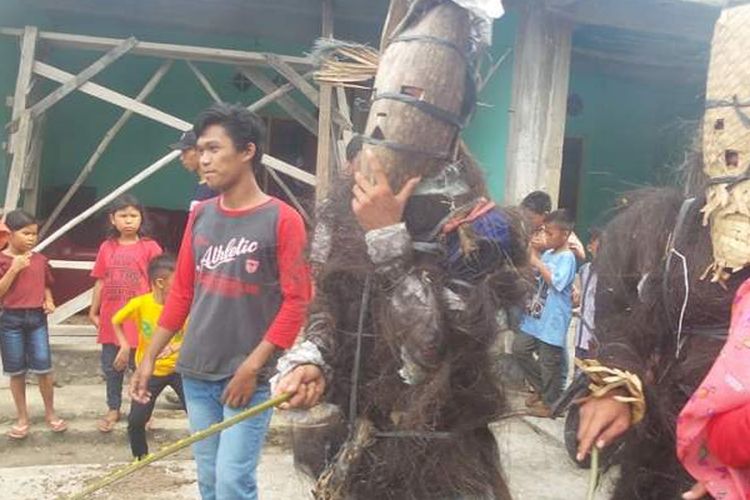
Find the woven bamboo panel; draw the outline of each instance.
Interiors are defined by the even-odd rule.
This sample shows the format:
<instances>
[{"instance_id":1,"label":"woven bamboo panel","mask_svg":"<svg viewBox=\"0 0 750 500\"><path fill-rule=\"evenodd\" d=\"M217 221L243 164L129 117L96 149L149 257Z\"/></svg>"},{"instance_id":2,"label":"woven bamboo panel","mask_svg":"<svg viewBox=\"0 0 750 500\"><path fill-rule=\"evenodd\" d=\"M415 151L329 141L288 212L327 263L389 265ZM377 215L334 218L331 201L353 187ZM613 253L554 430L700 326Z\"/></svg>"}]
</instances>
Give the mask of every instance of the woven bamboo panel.
<instances>
[{"instance_id":1,"label":"woven bamboo panel","mask_svg":"<svg viewBox=\"0 0 750 500\"><path fill-rule=\"evenodd\" d=\"M750 165L750 106L744 106L750 103L750 37L747 32L750 27L750 4L724 9L716 24L712 44L706 92L706 109L703 125L703 141L704 171L710 178L739 176L745 173ZM741 269L750 263L750 181L744 181L734 184L724 183L710 186L707 190L707 202L704 208L705 222L710 222L715 262L709 269L715 281L723 281L727 276L727 270L731 272Z\"/></svg>"},{"instance_id":2,"label":"woven bamboo panel","mask_svg":"<svg viewBox=\"0 0 750 500\"><path fill-rule=\"evenodd\" d=\"M456 50L437 43L413 42L390 43L382 55L374 86L375 93L411 93L424 101L437 106L456 116L460 116L466 89L466 60ZM376 100L372 104L364 134L434 152L449 150L456 137L456 128L408 104L391 100ZM468 12L450 1L434 7L402 32L402 36L433 37L445 40L460 48L467 47L470 39L470 20ZM366 145L374 151L387 171L395 188L402 184L403 180L416 175L427 176L433 174L445 163L422 155L397 151L387 147Z\"/></svg>"}]
</instances>

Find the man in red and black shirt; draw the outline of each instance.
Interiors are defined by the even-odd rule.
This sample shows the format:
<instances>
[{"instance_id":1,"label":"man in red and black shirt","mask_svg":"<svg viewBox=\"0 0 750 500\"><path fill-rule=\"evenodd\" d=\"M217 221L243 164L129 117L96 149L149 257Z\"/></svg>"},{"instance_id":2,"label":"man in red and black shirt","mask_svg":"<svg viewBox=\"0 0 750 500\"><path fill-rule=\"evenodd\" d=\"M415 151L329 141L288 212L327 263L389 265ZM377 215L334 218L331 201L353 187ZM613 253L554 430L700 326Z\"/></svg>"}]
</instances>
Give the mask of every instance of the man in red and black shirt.
<instances>
[{"instance_id":1,"label":"man in red and black shirt","mask_svg":"<svg viewBox=\"0 0 750 500\"><path fill-rule=\"evenodd\" d=\"M219 197L197 205L190 215L178 258L174 282L156 332L132 383L131 396L138 401L148 401L147 384L157 355L190 316L177 368L182 376L191 432L202 430L270 397L269 375L279 351L290 348L301 328L311 293L309 270L302 256L307 240L301 216L285 203L262 192L257 183L253 169L259 166L264 140L264 128L260 118L241 107L218 104L201 113L195 126L201 169L209 186L221 193ZM255 471L271 414L268 410L263 415L247 420L192 446L198 470L199 487L203 499L257 499Z\"/></svg>"}]
</instances>

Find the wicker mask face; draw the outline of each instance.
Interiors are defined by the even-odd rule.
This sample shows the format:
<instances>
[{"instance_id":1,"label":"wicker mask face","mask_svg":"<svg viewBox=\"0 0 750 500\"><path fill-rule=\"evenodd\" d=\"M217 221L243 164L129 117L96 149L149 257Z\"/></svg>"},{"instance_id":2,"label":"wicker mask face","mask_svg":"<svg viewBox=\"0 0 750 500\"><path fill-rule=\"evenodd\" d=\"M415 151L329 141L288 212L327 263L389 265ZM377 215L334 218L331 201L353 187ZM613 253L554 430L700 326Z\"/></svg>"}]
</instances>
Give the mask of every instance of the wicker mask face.
<instances>
[{"instance_id":1,"label":"wicker mask face","mask_svg":"<svg viewBox=\"0 0 750 500\"><path fill-rule=\"evenodd\" d=\"M704 224L710 224L714 261L704 275L711 275L713 281L724 282L734 272L750 264L750 145L750 64L747 56L750 52L750 39L745 31L750 23L750 5L724 9L715 27L706 93L706 111L703 124L703 141L704 171L710 179L710 184L706 191L706 205L703 209L704 215Z\"/></svg>"},{"instance_id":2,"label":"wicker mask face","mask_svg":"<svg viewBox=\"0 0 750 500\"><path fill-rule=\"evenodd\" d=\"M467 77L467 56L470 37L470 21L468 12L451 2L445 2L429 10L392 39L381 57L375 80L371 106L363 139L364 147L373 150L388 173L392 185L396 190L409 177L435 175L443 165L452 160L458 134L469 114L465 104L473 101L473 96L467 96L467 88L471 86Z\"/></svg>"}]
</instances>

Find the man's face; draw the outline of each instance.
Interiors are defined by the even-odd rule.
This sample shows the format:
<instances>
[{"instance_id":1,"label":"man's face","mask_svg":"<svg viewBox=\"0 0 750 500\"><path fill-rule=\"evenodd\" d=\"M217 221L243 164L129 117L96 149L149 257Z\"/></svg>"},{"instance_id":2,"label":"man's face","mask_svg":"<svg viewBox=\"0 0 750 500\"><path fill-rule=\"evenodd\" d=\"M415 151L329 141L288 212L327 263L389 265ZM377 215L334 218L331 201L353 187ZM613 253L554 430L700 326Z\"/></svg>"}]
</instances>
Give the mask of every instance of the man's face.
<instances>
[{"instance_id":1,"label":"man's face","mask_svg":"<svg viewBox=\"0 0 750 500\"><path fill-rule=\"evenodd\" d=\"M198 139L197 144L197 149L199 156L199 163L204 179L210 188L223 192L234 186L245 175L252 175L251 163L256 152L256 146L250 142L245 150L237 150L231 138L223 126L216 124L206 128Z\"/></svg>"},{"instance_id":2,"label":"man's face","mask_svg":"<svg viewBox=\"0 0 750 500\"><path fill-rule=\"evenodd\" d=\"M187 149L181 151L180 159L185 169L191 172L196 172L199 167L199 155L196 147Z\"/></svg>"}]
</instances>

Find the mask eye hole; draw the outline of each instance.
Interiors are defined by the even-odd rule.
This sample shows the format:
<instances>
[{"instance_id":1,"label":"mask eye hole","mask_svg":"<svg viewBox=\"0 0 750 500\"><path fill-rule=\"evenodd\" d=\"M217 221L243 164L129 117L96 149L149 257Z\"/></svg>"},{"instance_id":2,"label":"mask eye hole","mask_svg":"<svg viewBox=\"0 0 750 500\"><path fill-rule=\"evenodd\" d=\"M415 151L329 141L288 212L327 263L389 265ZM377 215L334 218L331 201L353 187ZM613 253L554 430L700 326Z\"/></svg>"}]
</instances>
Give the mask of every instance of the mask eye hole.
<instances>
[{"instance_id":1,"label":"mask eye hole","mask_svg":"<svg viewBox=\"0 0 750 500\"><path fill-rule=\"evenodd\" d=\"M714 129L717 130L723 130L724 128L724 119L717 119L714 124Z\"/></svg>"},{"instance_id":2,"label":"mask eye hole","mask_svg":"<svg viewBox=\"0 0 750 500\"><path fill-rule=\"evenodd\" d=\"M415 98L419 100L424 100L424 89L418 87L405 85L401 87L401 94L408 95Z\"/></svg>"},{"instance_id":3,"label":"mask eye hole","mask_svg":"<svg viewBox=\"0 0 750 500\"><path fill-rule=\"evenodd\" d=\"M739 155L737 151L733 150L725 150L725 162L726 166L737 167L739 166Z\"/></svg>"}]
</instances>

